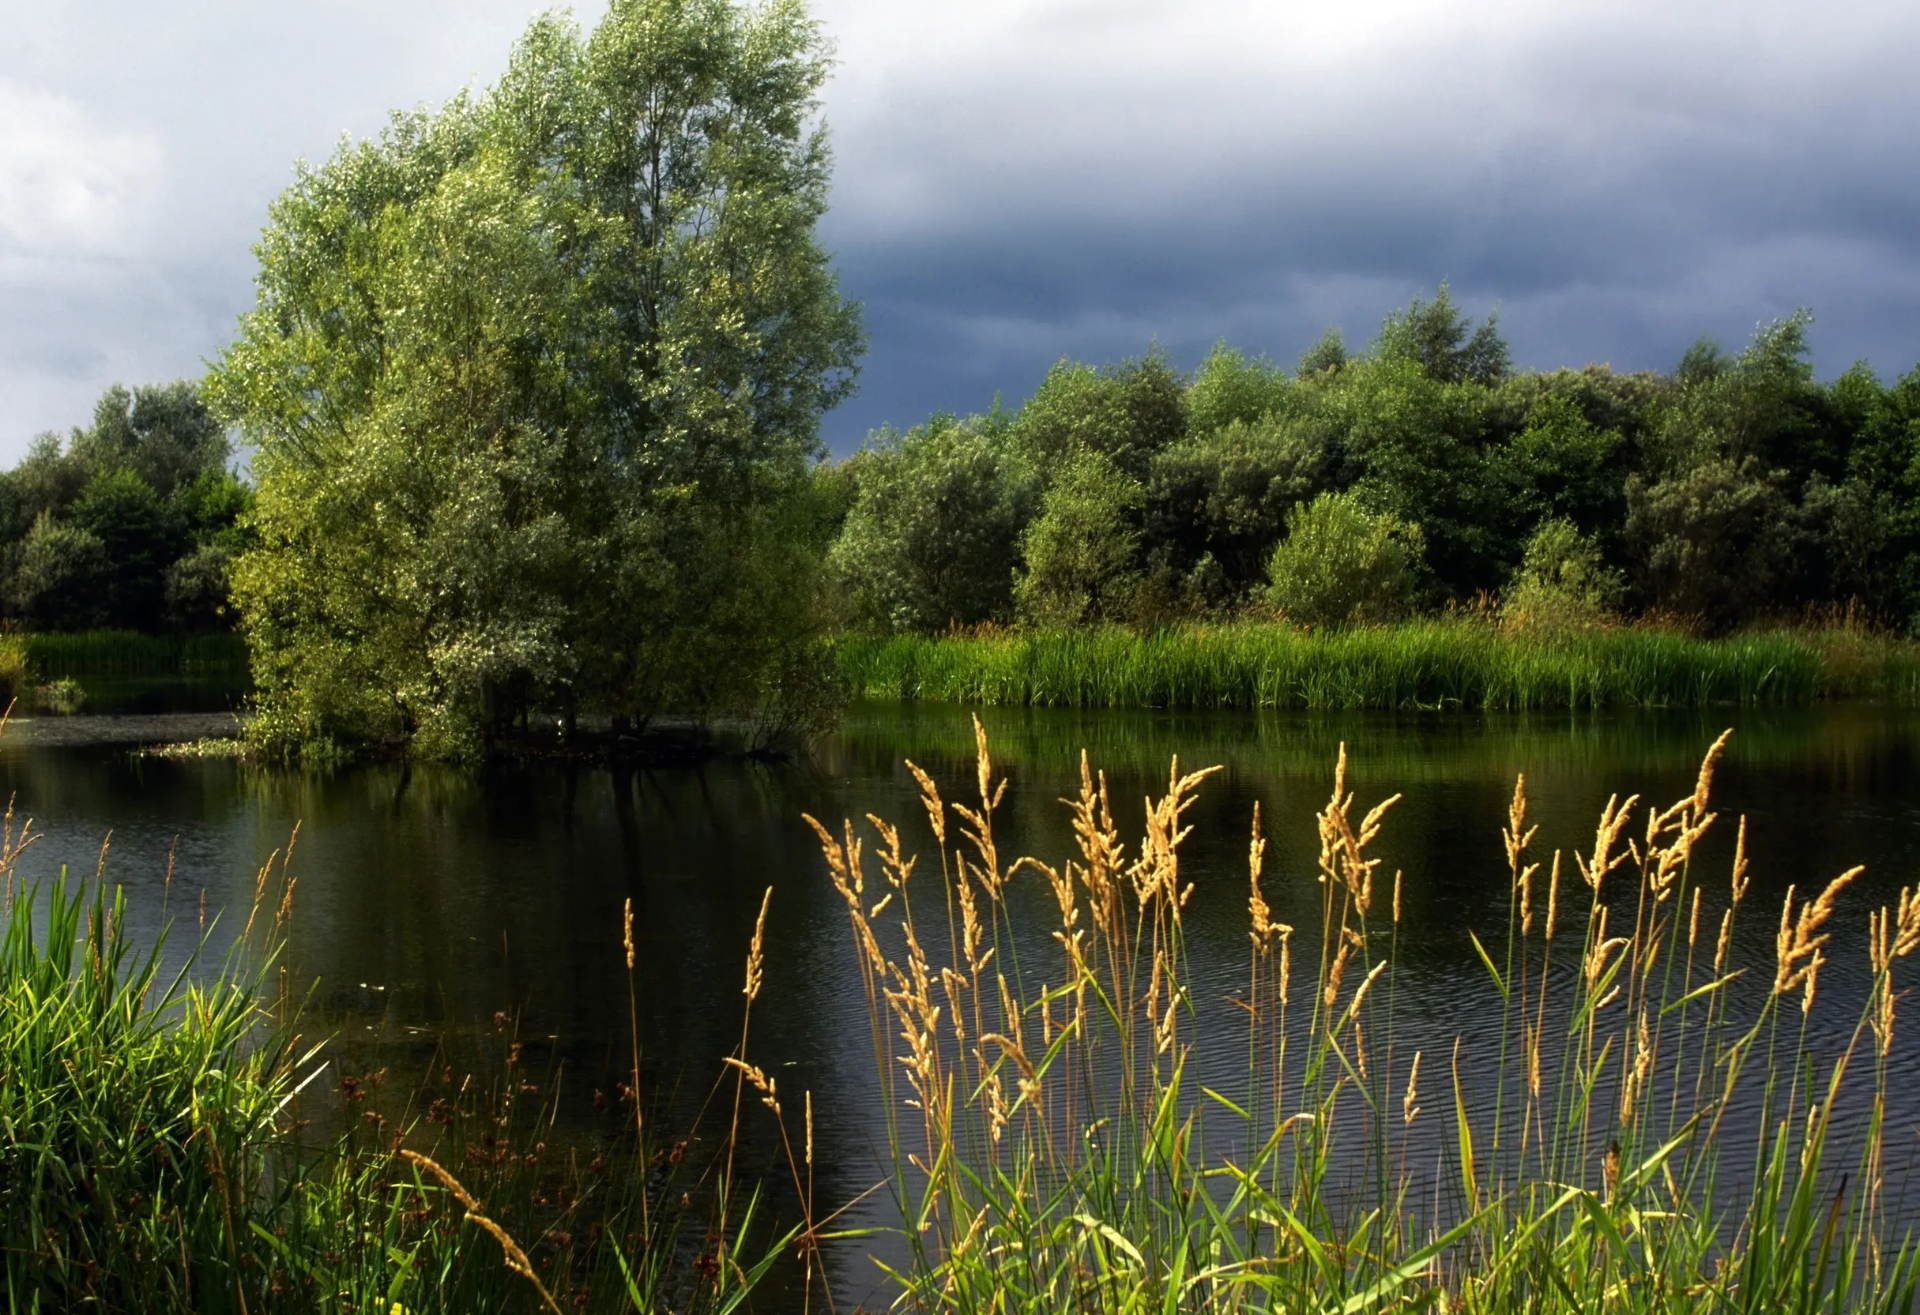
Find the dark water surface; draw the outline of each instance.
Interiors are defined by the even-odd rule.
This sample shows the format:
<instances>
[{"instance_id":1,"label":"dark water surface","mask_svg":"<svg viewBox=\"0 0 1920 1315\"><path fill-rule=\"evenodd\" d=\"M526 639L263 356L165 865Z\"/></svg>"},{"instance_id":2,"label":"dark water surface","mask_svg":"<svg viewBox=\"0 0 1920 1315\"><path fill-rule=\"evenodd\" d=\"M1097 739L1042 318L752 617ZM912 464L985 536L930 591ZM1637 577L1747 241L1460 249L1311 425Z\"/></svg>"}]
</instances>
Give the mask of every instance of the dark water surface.
<instances>
[{"instance_id":1,"label":"dark water surface","mask_svg":"<svg viewBox=\"0 0 1920 1315\"><path fill-rule=\"evenodd\" d=\"M20 865L32 877L66 864L91 873L109 831L108 875L126 886L136 924L150 935L168 911L190 931L199 908L244 907L258 866L300 824L290 958L299 980L318 979L319 1014L343 1039L402 1067L446 1038L485 1036L496 1010L519 1015L521 1032L571 1075L580 1108L624 1066L628 1010L619 918L628 898L636 910L641 1027L649 1083L696 1104L739 1035L743 959L763 888L773 886L765 992L754 1012L752 1053L788 1093L814 1092L822 1201L851 1198L872 1184L877 1121L867 1015L844 918L803 812L831 821L873 813L898 822L935 883L939 865L904 757L932 771L951 799L967 799L973 774L970 712L943 706L859 705L808 765L726 763L675 771L532 768L475 774L387 765L316 776L254 770L227 761L136 758L127 742L219 734L222 717L82 718L15 723L0 746L0 777L43 836ZM1304 928L1318 924L1313 813L1324 803L1341 741L1363 806L1400 791L1380 846L1386 872L1404 870L1401 1000L1411 1001L1408 1028L1445 1036L1483 1026L1495 999L1466 935L1504 929L1508 899L1500 832L1516 771L1527 773L1539 854L1589 848L1598 811L1614 791L1666 804L1690 792L1701 753L1725 725L1736 729L1714 789L1722 819L1696 862L1703 884L1724 886L1736 814L1748 815L1754 890L1735 958L1770 973L1779 897L1790 882L1805 890L1860 862L1868 872L1843 898L1821 1000L1858 1001L1864 986L1864 918L1920 873L1920 718L1905 710L1842 705L1797 711L1667 715L1226 715L986 710L981 715L1011 786L999 817L1002 852L1064 859L1071 844L1059 798L1075 786L1080 747L1107 771L1124 833L1137 837L1143 796L1163 792L1172 754L1187 768L1223 764L1194 809L1182 869L1197 887L1187 922L1201 1029L1217 1016L1223 1052L1243 1043L1227 997L1245 975L1247 825L1256 800L1267 823L1269 892L1276 918ZM1895 1058L1908 1108L1890 1110L1889 1147L1910 1141L1920 1108L1920 1068L1910 1039ZM850 1249L839 1293L860 1297L872 1278Z\"/></svg>"}]
</instances>

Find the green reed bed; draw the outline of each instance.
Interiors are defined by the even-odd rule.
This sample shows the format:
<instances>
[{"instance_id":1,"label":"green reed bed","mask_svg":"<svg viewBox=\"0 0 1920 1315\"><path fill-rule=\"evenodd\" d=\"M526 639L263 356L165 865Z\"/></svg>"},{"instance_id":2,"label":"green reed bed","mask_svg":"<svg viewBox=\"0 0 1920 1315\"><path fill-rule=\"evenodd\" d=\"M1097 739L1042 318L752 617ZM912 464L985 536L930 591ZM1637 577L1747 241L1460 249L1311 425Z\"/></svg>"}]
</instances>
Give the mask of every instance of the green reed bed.
<instances>
[{"instance_id":1,"label":"green reed bed","mask_svg":"<svg viewBox=\"0 0 1920 1315\"><path fill-rule=\"evenodd\" d=\"M1397 795L1362 812L1340 756L1319 822L1320 927L1297 931L1273 918L1259 811L1250 818L1244 974L1232 1000L1189 976L1182 911L1191 888L1179 865L1185 815L1210 772L1173 773L1131 845L1117 832L1104 778L1086 768L1069 810L1075 844L1058 862L1000 853L993 826L1003 787L980 731L976 767L956 804L916 768L937 860L919 864L891 822L816 829L845 908L867 995L877 1079L887 1099L888 1182L902 1213L896 1309L961 1313L1156 1312L1904 1312L1913 1309L1920 1266L1897 1209L1908 1128L1887 1126L1900 1000L1920 938L1920 898L1909 888L1892 908L1854 909L1843 899L1857 868L1786 896L1772 963L1744 972L1729 959L1739 923L1775 916L1749 898L1744 824L1718 820L1710 805L1717 741L1691 794L1666 807L1613 798L1584 852L1535 853L1523 777L1505 820L1507 913L1472 940L1494 1003L1467 1036L1413 1035L1400 1002L1400 880L1370 852ZM1870 983L1863 1008L1834 1010L1818 993L1821 967L1857 955ZM1245 1069L1200 1073L1201 1026L1244 1036ZM1730 873L1695 870L1694 849L1716 823L1740 833Z\"/></svg>"},{"instance_id":2,"label":"green reed bed","mask_svg":"<svg viewBox=\"0 0 1920 1315\"><path fill-rule=\"evenodd\" d=\"M1551 632L1510 631L1475 621L1431 620L1392 626L1306 633L1280 625L1244 624L1135 632L1123 629L943 636L846 636L837 642L841 668L856 697L1075 707L1242 708L1353 710L1457 707L1505 710L1797 703L1837 695L1914 699L1920 692L1920 662L1912 645L1867 636L1781 631L1706 640L1647 629L1610 627Z\"/></svg>"},{"instance_id":3,"label":"green reed bed","mask_svg":"<svg viewBox=\"0 0 1920 1315\"><path fill-rule=\"evenodd\" d=\"M25 842L9 819L0 849L7 903L0 945L0 1255L8 1312L331 1312L460 1315L475 1311L687 1311L723 1315L739 1306L794 1234L771 1236L757 1190L681 1182L681 1154L657 1151L632 1098L614 1104L594 1145L554 1146L554 1075L527 1070L509 1020L497 1017L490 1082L437 1062L422 1087L390 1091L384 1069L342 1074L319 1046L300 1040L273 953L291 906L291 882L269 862L235 952L216 966L193 960L163 973L160 946L137 950L128 942L125 901L98 884L56 880L43 890L16 884L13 864Z\"/></svg>"},{"instance_id":4,"label":"green reed bed","mask_svg":"<svg viewBox=\"0 0 1920 1315\"><path fill-rule=\"evenodd\" d=\"M244 679L248 672L248 653L244 637L231 633L178 636L154 636L131 631L102 630L73 633L39 633L13 637L24 671L39 683L65 678L102 677L202 676L225 679Z\"/></svg>"}]
</instances>

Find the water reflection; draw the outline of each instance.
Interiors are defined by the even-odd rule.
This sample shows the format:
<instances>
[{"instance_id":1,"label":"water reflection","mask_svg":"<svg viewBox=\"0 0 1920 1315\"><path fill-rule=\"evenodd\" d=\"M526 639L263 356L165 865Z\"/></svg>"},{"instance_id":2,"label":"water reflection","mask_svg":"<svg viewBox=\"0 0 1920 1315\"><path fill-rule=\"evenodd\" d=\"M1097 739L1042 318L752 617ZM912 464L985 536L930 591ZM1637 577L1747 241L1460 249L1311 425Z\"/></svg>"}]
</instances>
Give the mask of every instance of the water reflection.
<instances>
[{"instance_id":1,"label":"water reflection","mask_svg":"<svg viewBox=\"0 0 1920 1315\"><path fill-rule=\"evenodd\" d=\"M315 980L326 1023L403 1061L447 1035L483 1034L504 1009L574 1077L569 1100L580 1110L625 1067L626 996L619 910L631 898L636 916L642 1038L649 1084L696 1105L738 1032L742 962L763 888L774 887L765 991L756 1009L754 1053L788 1091L814 1091L823 1199L848 1199L872 1184L876 1148L868 1022L843 915L802 815L893 818L922 850L932 842L902 758L913 758L962 799L972 777L972 714L949 706L860 706L811 763L778 767L731 762L683 771L515 769L476 774L390 764L319 776L132 756L125 741L210 734L211 722L77 718L14 727L0 746L0 776L44 834L22 867L43 876L64 863L91 873L110 832L107 872L128 887L135 925L151 936L163 922L245 904L258 866L299 828L292 869L299 879L289 959L298 980ZM1599 809L1615 791L1666 803L1690 791L1701 752L1725 724L1736 729L1714 791L1724 820L1700 852L1702 881L1724 883L1736 814L1747 814L1755 888L1735 959L1771 966L1771 918L1787 883L1816 884L1857 862L1869 870L1844 899L1822 1001L1858 1002L1867 976L1857 945L1867 912L1914 878L1920 826L1913 713L1852 706L1769 713L1551 716L1267 716L990 710L981 714L1010 785L999 823L1003 852L1064 856L1070 843L1059 798L1074 787L1080 748L1107 771L1124 833L1137 833L1144 796L1164 790L1173 754L1187 767L1222 764L1193 811L1183 867L1197 889L1187 922L1203 1026L1220 1026L1216 1063L1230 1067L1241 1036L1226 998L1239 988L1245 953L1245 850L1254 801L1267 819L1269 896L1276 918L1305 929L1318 923L1313 813L1326 798L1338 745L1346 743L1362 806L1401 791L1380 846L1385 872L1402 871L1401 994L1412 1030L1447 1036L1485 1021L1491 995L1466 933L1504 926L1507 897L1499 830L1516 772L1527 773L1540 854L1588 847ZM1914 1108L1891 1112L1895 1128L1912 1128L1920 1103L1912 1045L1895 1057ZM839 1293L860 1299L871 1274L849 1253Z\"/></svg>"}]
</instances>

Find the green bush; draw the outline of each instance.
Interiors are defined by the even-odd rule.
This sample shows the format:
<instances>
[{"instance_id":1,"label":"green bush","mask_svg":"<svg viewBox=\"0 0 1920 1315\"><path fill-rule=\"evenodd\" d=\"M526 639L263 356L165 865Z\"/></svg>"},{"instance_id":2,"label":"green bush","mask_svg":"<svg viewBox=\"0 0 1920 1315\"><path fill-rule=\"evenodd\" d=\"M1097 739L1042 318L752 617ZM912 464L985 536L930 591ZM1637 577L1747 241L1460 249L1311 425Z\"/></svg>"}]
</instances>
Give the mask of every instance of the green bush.
<instances>
[{"instance_id":1,"label":"green bush","mask_svg":"<svg viewBox=\"0 0 1920 1315\"><path fill-rule=\"evenodd\" d=\"M884 431L855 464L858 490L828 562L844 586L853 621L863 627L896 630L927 630L1008 618L1020 536L1035 503L1032 478L975 421L961 422L941 416L901 437Z\"/></svg>"},{"instance_id":2,"label":"green bush","mask_svg":"<svg viewBox=\"0 0 1920 1315\"><path fill-rule=\"evenodd\" d=\"M1793 508L1777 482L1751 458L1739 463L1712 457L1650 485L1637 477L1629 481L1625 539L1634 566L1634 581L1645 605L1697 621L1711 632L1720 632L1754 616L1775 597L1775 589L1789 568L1794 546Z\"/></svg>"},{"instance_id":3,"label":"green bush","mask_svg":"<svg viewBox=\"0 0 1920 1315\"><path fill-rule=\"evenodd\" d=\"M1214 347L1195 372L1186 392L1187 432L1191 435L1205 434L1235 423L1254 424L1284 409L1293 391L1293 382L1284 370L1263 357L1250 359L1222 342Z\"/></svg>"},{"instance_id":4,"label":"green bush","mask_svg":"<svg viewBox=\"0 0 1920 1315\"><path fill-rule=\"evenodd\" d=\"M1267 602L1289 621L1311 628L1391 620L1406 613L1412 605L1416 572L1424 546L1420 530L1386 514L1368 512L1352 493L1324 493L1309 503L1297 504L1287 518L1287 535L1269 559Z\"/></svg>"},{"instance_id":5,"label":"green bush","mask_svg":"<svg viewBox=\"0 0 1920 1315\"><path fill-rule=\"evenodd\" d=\"M1154 348L1142 357L1097 369L1064 359L1055 366L1013 419L1010 435L1016 448L1043 476L1050 479L1079 453L1099 452L1132 477L1142 478L1153 455L1179 439L1186 431L1186 400L1183 382L1163 353Z\"/></svg>"},{"instance_id":6,"label":"green bush","mask_svg":"<svg viewBox=\"0 0 1920 1315\"><path fill-rule=\"evenodd\" d=\"M1325 491L1334 466L1327 436L1313 423L1271 414L1253 422L1237 419L1219 429L1193 435L1158 454L1144 490L1144 535L1153 569L1170 571L1188 579L1207 560L1217 564L1222 597L1207 602L1237 603L1262 582L1266 563L1283 532L1288 509Z\"/></svg>"},{"instance_id":7,"label":"green bush","mask_svg":"<svg viewBox=\"0 0 1920 1315\"><path fill-rule=\"evenodd\" d=\"M232 554L224 544L210 541L174 561L167 569L164 596L167 617L175 627L190 631L208 631L229 628L233 622L229 572Z\"/></svg>"},{"instance_id":8,"label":"green bush","mask_svg":"<svg viewBox=\"0 0 1920 1315\"><path fill-rule=\"evenodd\" d=\"M1553 517L1542 522L1530 537L1504 606L1509 614L1526 622L1573 623L1595 621L1617 609L1624 595L1624 580L1619 572L1605 566L1599 548L1566 518Z\"/></svg>"},{"instance_id":9,"label":"green bush","mask_svg":"<svg viewBox=\"0 0 1920 1315\"><path fill-rule=\"evenodd\" d=\"M1137 558L1139 534L1133 523L1142 501L1141 485L1102 453L1087 450L1067 460L1044 497L1042 514L1029 525L1021 541L1026 568L1014 587L1020 617L1033 624L1069 627L1127 615L1139 581Z\"/></svg>"},{"instance_id":10,"label":"green bush","mask_svg":"<svg viewBox=\"0 0 1920 1315\"><path fill-rule=\"evenodd\" d=\"M15 569L8 583L8 607L35 629L63 631L80 630L103 624L106 619L106 578L111 568L106 549L99 538L83 528L57 522L44 511L17 550Z\"/></svg>"}]
</instances>

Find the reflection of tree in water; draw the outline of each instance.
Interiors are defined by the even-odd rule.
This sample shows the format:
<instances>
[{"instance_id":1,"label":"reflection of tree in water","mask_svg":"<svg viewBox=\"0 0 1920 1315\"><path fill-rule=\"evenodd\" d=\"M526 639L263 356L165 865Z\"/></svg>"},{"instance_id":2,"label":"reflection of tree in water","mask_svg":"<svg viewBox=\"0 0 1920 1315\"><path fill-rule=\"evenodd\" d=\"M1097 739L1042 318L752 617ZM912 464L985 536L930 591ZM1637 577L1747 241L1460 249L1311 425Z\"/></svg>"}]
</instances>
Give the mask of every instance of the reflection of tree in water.
<instances>
[{"instance_id":1,"label":"reflection of tree in water","mask_svg":"<svg viewBox=\"0 0 1920 1315\"><path fill-rule=\"evenodd\" d=\"M666 1124L689 1122L738 1036L742 965L762 890L773 885L764 991L756 1005L750 1057L775 1077L789 1105L813 1091L821 1200L848 1200L875 1181L876 1126L866 1011L840 905L800 816L896 819L926 892L937 889L939 863L902 759L912 758L960 798L973 778L972 712L960 707L862 705L811 762L779 767L720 761L699 770L508 769L479 774L395 763L317 774L254 770L223 760L135 760L124 746L47 749L10 743L0 767L18 814L57 819L21 866L29 875L93 870L103 835L114 833L107 874L127 885L135 935L155 932L163 903L190 928L202 888L211 911L245 906L258 864L300 824L290 966L294 982L320 982L312 1033L336 1032L353 1064L403 1071L490 1041L496 1010L518 1018L529 1068L559 1075L561 1117L591 1128L595 1090L611 1096L629 1061L620 907L633 900L644 1084ZM1231 1017L1244 963L1246 830L1256 800L1265 823L1271 916L1299 928L1295 954L1313 956L1319 903L1313 822L1344 740L1361 806L1404 791L1378 843L1385 873L1403 872L1402 989L1410 1026L1457 1027L1487 1003L1465 928L1504 925L1506 895L1498 833L1517 770L1527 772L1539 853L1590 846L1594 816L1613 790L1669 801L1689 789L1702 749L1727 721L1736 727L1715 790L1725 820L1748 813L1756 899L1776 902L1786 883L1823 881L1838 864L1869 864L1849 899L1878 905L1920 856L1920 828L1908 813L1915 768L1909 712L1845 706L1791 712L1604 716L1225 716L992 709L981 712L1010 788L997 820L1003 850L1057 861L1071 850L1065 809L1083 744L1108 777L1122 833L1137 836L1143 799L1164 793L1172 755L1188 770L1220 762L1191 811L1181 870L1195 885L1186 932L1202 1028ZM1864 988L1863 965L1838 956L1822 978L1822 997L1849 1008ZM1770 928L1753 918L1733 951L1747 962L1771 962ZM775 1163L772 1126L756 1116L741 1168ZM1697 860L1712 881L1725 871L1733 827L1719 826ZM1021 877L1009 898L1045 906L1045 883ZM1041 964L1059 951L1039 930L1018 952ZM864 1247L851 1244L843 1262L864 1276ZM176 847L173 887L164 886L168 848ZM915 901L937 921L942 900Z\"/></svg>"}]
</instances>

